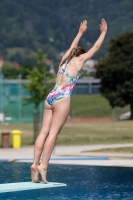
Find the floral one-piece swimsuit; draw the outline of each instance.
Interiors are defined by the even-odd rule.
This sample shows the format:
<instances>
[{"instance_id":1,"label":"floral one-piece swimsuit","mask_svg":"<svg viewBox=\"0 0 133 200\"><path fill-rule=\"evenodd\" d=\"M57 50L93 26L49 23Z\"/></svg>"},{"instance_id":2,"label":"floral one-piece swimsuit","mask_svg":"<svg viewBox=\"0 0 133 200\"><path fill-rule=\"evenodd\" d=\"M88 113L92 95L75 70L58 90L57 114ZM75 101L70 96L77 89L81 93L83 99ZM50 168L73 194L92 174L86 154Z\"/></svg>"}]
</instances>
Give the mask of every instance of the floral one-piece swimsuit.
<instances>
[{"instance_id":1,"label":"floral one-piece swimsuit","mask_svg":"<svg viewBox=\"0 0 133 200\"><path fill-rule=\"evenodd\" d=\"M65 67L66 69L67 63L66 61L63 65L62 69L57 73L57 78L59 74L65 74L68 80L67 82L60 86L59 86L56 84L52 91L49 93L46 99L47 103L50 105L51 105L56 101L66 97L70 97L72 93L73 89L81 75L81 71L77 76L73 76L66 72Z\"/></svg>"}]
</instances>

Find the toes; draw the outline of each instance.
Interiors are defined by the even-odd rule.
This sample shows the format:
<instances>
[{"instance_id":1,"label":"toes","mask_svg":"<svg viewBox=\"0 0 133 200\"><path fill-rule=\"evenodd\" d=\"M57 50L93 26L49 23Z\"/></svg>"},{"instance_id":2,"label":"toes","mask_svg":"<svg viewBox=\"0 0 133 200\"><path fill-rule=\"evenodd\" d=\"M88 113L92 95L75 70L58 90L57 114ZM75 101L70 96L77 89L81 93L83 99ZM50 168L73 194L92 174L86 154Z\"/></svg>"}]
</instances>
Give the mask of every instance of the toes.
<instances>
[{"instance_id":1,"label":"toes","mask_svg":"<svg viewBox=\"0 0 133 200\"><path fill-rule=\"evenodd\" d=\"M48 184L50 183L46 180L42 182L44 182L44 184Z\"/></svg>"},{"instance_id":2,"label":"toes","mask_svg":"<svg viewBox=\"0 0 133 200\"><path fill-rule=\"evenodd\" d=\"M40 181L38 180L32 180L33 183L40 183Z\"/></svg>"},{"instance_id":3,"label":"toes","mask_svg":"<svg viewBox=\"0 0 133 200\"><path fill-rule=\"evenodd\" d=\"M42 180L44 183L44 184L48 184L48 180L47 182L46 177L47 169L45 169L40 166L37 168L39 173L41 174Z\"/></svg>"}]
</instances>

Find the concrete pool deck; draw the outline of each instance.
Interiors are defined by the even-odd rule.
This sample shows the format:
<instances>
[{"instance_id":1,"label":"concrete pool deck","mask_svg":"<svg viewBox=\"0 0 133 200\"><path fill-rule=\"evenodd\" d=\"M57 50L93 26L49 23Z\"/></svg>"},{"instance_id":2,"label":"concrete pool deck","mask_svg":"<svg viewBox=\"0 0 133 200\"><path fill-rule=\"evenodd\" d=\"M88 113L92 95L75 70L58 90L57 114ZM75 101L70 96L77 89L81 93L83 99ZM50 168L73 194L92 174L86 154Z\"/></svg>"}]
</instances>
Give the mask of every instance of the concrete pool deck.
<instances>
[{"instance_id":1,"label":"concrete pool deck","mask_svg":"<svg viewBox=\"0 0 133 200\"><path fill-rule=\"evenodd\" d=\"M129 143L127 144L114 144L94 145L85 145L55 146L55 147L51 157L50 162L52 164L70 164L85 165L106 166L118 166L133 167L133 154L131 153L112 153L88 152L86 151L93 150L121 147L133 147L133 143ZM32 162L33 158L33 154L34 148L33 146L30 146L26 147L21 147L20 149L6 148L4 149L0 148L0 161L6 161L10 162L14 161L19 162Z\"/></svg>"}]
</instances>

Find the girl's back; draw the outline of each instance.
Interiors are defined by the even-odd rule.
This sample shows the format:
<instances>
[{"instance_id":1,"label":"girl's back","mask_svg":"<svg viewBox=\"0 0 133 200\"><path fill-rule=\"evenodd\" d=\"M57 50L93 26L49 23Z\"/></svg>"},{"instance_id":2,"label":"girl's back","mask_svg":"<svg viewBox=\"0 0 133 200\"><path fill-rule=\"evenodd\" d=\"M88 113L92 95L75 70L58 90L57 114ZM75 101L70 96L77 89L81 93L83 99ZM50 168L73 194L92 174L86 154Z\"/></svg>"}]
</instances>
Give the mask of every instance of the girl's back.
<instances>
[{"instance_id":1,"label":"girl's back","mask_svg":"<svg viewBox=\"0 0 133 200\"><path fill-rule=\"evenodd\" d=\"M72 77L76 77L80 75L82 66L83 66L83 62L80 57L79 55L79 57L75 57L71 59L68 63L66 62L59 66L59 69L57 74L56 85L60 86L64 84Z\"/></svg>"}]
</instances>

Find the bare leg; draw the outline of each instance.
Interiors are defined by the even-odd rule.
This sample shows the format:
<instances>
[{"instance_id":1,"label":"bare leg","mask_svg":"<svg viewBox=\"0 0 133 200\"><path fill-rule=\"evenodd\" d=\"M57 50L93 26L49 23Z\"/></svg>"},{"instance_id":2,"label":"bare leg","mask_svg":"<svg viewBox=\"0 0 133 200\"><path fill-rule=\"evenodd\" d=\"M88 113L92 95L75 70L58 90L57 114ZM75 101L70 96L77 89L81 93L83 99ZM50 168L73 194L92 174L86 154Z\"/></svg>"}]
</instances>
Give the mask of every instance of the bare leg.
<instances>
[{"instance_id":1,"label":"bare leg","mask_svg":"<svg viewBox=\"0 0 133 200\"><path fill-rule=\"evenodd\" d=\"M55 142L61 130L61 129L65 123L67 119L69 113L70 107L70 98L63 98L63 99L56 101L53 106L53 113L52 120L49 132L49 134L45 142L43 152L42 162L37 168L42 177L42 181L45 183L48 183L46 179L46 174L49 160L55 144Z\"/></svg>"},{"instance_id":2,"label":"bare leg","mask_svg":"<svg viewBox=\"0 0 133 200\"><path fill-rule=\"evenodd\" d=\"M52 113L51 106L47 105L46 106L46 102L45 105L44 114L42 126L40 133L37 138L35 143L34 150L34 161L30 168L31 170L31 177L33 182L39 182L38 179L38 173L37 168L39 164L39 162L42 152L44 144L49 132L51 122L52 118Z\"/></svg>"}]
</instances>

